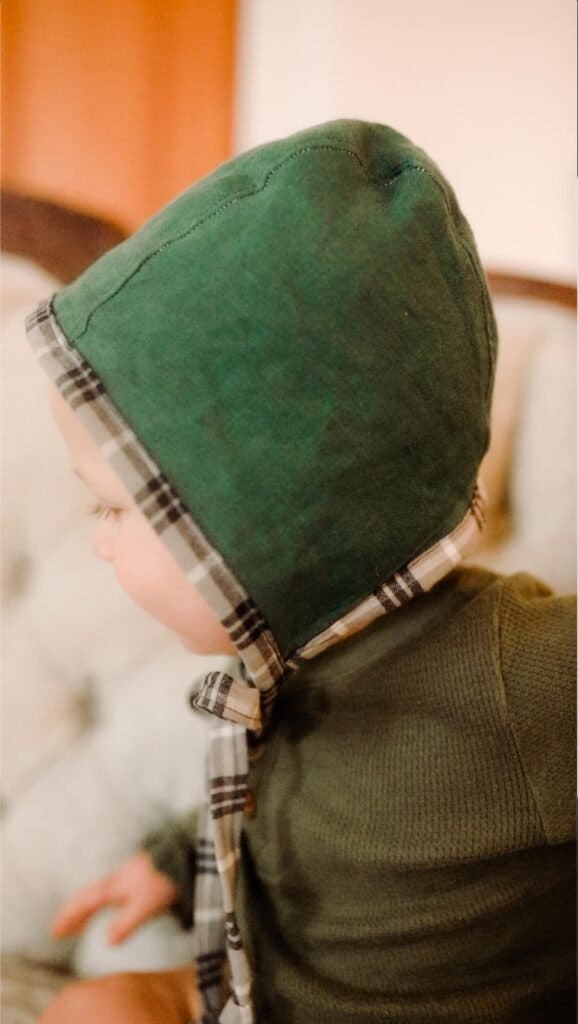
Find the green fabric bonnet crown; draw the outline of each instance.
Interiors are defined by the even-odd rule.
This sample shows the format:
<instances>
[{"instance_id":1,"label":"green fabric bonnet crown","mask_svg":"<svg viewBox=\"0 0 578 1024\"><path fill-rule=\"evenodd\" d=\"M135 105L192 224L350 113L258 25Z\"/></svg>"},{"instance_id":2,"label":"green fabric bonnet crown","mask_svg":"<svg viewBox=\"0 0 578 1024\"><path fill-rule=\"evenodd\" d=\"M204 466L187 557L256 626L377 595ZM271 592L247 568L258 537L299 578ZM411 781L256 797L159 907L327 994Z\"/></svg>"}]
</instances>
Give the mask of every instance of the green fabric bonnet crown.
<instances>
[{"instance_id":1,"label":"green fabric bonnet crown","mask_svg":"<svg viewBox=\"0 0 578 1024\"><path fill-rule=\"evenodd\" d=\"M495 323L473 236L448 183L426 154L392 128L348 119L317 126L236 157L182 194L54 298L53 310L66 342L92 368L113 405L169 482L208 544L216 549L264 619L285 658L366 596L394 571L453 529L467 510L488 439L488 418L496 349Z\"/></svg>"}]
</instances>

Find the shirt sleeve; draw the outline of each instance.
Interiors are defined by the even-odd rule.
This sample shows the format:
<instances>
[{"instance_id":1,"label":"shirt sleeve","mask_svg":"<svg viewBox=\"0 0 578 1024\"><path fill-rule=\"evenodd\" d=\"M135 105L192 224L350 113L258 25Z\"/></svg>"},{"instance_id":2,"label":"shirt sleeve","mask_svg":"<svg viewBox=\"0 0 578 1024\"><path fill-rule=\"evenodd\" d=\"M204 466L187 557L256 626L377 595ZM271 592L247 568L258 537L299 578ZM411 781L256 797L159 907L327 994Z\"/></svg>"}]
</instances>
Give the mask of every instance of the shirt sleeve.
<instances>
[{"instance_id":1,"label":"shirt sleeve","mask_svg":"<svg viewBox=\"0 0 578 1024\"><path fill-rule=\"evenodd\" d=\"M177 889L178 894L171 909L186 930L194 926L194 887L196 870L195 843L198 814L198 808L179 818L169 821L148 834L141 843L141 847L148 855L157 869L171 878Z\"/></svg>"},{"instance_id":2,"label":"shirt sleeve","mask_svg":"<svg viewBox=\"0 0 578 1024\"><path fill-rule=\"evenodd\" d=\"M547 586L529 574L518 573L504 579L501 599L499 631L502 675L508 711L521 759L539 812L547 842L552 845L576 839L576 596L555 596Z\"/></svg>"}]
</instances>

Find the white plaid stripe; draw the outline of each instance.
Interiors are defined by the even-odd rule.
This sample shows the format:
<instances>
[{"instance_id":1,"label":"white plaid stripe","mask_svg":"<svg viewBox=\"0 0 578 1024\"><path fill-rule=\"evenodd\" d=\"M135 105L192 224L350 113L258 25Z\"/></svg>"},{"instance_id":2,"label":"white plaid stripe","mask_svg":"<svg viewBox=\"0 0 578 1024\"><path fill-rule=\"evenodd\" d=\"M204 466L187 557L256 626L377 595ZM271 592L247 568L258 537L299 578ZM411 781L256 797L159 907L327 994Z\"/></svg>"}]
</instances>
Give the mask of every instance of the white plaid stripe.
<instances>
[{"instance_id":1,"label":"white plaid stripe","mask_svg":"<svg viewBox=\"0 0 578 1024\"><path fill-rule=\"evenodd\" d=\"M219 671L206 674L191 703L222 720L213 728L208 754L209 800L199 811L196 851L195 907L196 963L204 1010L201 1024L254 1024L255 1018L251 995L251 973L235 917L234 904L249 762L263 750L271 709L283 677L334 644L363 629L380 616L401 607L436 584L459 562L483 524L485 503L479 481L464 519L451 533L394 574L348 612L283 661L274 638L259 611L216 549L212 548L167 479L111 402L98 376L78 351L71 347L59 327L50 302L43 303L27 319L28 336L38 360L74 410L129 491L142 512L225 627L239 652L238 678Z\"/></svg>"}]
</instances>

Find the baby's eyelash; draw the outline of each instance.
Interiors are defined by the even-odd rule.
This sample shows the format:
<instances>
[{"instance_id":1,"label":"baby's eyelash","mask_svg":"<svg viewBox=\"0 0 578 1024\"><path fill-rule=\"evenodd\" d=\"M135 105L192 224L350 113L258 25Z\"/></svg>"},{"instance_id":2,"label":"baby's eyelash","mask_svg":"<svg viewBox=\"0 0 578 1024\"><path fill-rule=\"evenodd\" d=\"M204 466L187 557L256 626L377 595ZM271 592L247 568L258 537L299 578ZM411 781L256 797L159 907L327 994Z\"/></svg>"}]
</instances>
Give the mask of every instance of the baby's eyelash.
<instances>
[{"instance_id":1,"label":"baby's eyelash","mask_svg":"<svg viewBox=\"0 0 578 1024\"><path fill-rule=\"evenodd\" d=\"M114 514L117 510L113 508L108 506L104 506L100 503L96 503L89 507L88 511L89 515L95 516L100 519L107 518L110 514Z\"/></svg>"}]
</instances>

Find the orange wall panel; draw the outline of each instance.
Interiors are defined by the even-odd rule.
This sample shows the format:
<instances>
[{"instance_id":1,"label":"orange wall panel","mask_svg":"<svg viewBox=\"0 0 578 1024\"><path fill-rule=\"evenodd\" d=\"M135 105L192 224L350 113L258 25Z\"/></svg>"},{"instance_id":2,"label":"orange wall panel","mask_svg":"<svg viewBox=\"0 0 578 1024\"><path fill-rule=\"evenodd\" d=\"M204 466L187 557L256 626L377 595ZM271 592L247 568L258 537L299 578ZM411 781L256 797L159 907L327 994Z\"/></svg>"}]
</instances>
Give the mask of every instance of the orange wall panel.
<instances>
[{"instance_id":1,"label":"orange wall panel","mask_svg":"<svg viewBox=\"0 0 578 1024\"><path fill-rule=\"evenodd\" d=\"M2 176L4 185L57 200L112 218L133 229L170 198L230 155L235 39L235 0L81 0L5 0L2 13Z\"/></svg>"}]
</instances>

